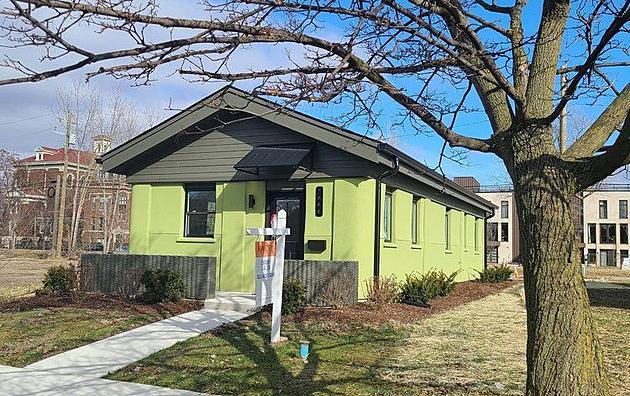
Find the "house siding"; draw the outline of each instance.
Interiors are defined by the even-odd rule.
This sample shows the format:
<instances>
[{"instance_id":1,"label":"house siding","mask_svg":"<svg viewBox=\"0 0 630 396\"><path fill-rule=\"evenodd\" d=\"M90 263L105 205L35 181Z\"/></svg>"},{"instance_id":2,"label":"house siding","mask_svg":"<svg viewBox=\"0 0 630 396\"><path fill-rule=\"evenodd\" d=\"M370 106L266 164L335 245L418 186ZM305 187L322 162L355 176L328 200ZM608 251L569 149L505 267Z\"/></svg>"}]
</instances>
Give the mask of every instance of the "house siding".
<instances>
[{"instance_id":1,"label":"house siding","mask_svg":"<svg viewBox=\"0 0 630 396\"><path fill-rule=\"evenodd\" d=\"M140 160L136 160L135 171L127 177L130 183L211 181L287 179L364 176L377 172L377 165L342 150L321 142L317 143L312 139L283 127L260 118L247 118L207 133L182 134L167 144L155 149ZM266 145L284 145L286 144L313 144L313 172L298 170L285 173L269 170L261 170L260 174L255 175L234 169L234 165L254 147Z\"/></svg>"},{"instance_id":2,"label":"house siding","mask_svg":"<svg viewBox=\"0 0 630 396\"><path fill-rule=\"evenodd\" d=\"M261 181L217 183L216 217L214 238L184 238L185 184L138 184L133 187L130 254L212 256L217 258L217 284L219 290L254 292L254 244L257 238L246 236L246 227L263 227L265 219L266 183ZM394 275L402 281L409 272L425 272L432 268L449 273L460 270L457 280L469 280L483 267L483 234L484 220L451 208L451 248L447 252L444 237L444 222L445 206L425 198L418 202L419 227L417 244L411 243L411 209L413 194L401 189L395 189L393 193L393 238L390 244L381 239L381 275ZM305 260L350 260L359 262L359 297L365 297L365 281L373 275L374 210L376 181L371 178L336 178L330 179L307 180L305 187ZM315 192L317 187L323 188L323 212L321 217L315 217ZM326 249L320 252L307 250L308 240L326 240ZM474 221L479 222L478 251L474 249ZM253 210L247 207L247 196L253 194L257 202ZM463 221L467 222L466 247L463 243Z\"/></svg>"}]
</instances>

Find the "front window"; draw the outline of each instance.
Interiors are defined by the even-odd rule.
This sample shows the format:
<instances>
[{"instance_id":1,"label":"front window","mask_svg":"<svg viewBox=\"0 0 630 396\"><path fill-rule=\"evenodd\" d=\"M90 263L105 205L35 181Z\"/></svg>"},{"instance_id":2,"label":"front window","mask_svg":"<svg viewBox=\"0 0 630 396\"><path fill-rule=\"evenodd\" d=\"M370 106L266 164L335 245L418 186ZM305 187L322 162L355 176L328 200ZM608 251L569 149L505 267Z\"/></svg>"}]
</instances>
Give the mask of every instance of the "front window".
<instances>
[{"instance_id":1,"label":"front window","mask_svg":"<svg viewBox=\"0 0 630 396\"><path fill-rule=\"evenodd\" d=\"M501 201L501 218L508 218L508 201Z\"/></svg>"},{"instance_id":2,"label":"front window","mask_svg":"<svg viewBox=\"0 0 630 396\"><path fill-rule=\"evenodd\" d=\"M502 223L501 226L501 241L504 242L508 242L509 240L509 227L508 223Z\"/></svg>"},{"instance_id":3,"label":"front window","mask_svg":"<svg viewBox=\"0 0 630 396\"><path fill-rule=\"evenodd\" d=\"M384 238L385 242L392 242L392 209L393 211L392 204L392 193L388 191L385 195L384 204Z\"/></svg>"},{"instance_id":4,"label":"front window","mask_svg":"<svg viewBox=\"0 0 630 396\"><path fill-rule=\"evenodd\" d=\"M596 243L596 224L588 224L588 243L592 243L592 244Z\"/></svg>"},{"instance_id":5,"label":"front window","mask_svg":"<svg viewBox=\"0 0 630 396\"><path fill-rule=\"evenodd\" d=\"M599 203L599 218L602 219L607 219L608 215L607 206L607 201L605 200L600 200Z\"/></svg>"},{"instance_id":6,"label":"front window","mask_svg":"<svg viewBox=\"0 0 630 396\"><path fill-rule=\"evenodd\" d=\"M628 225L626 224L620 224L620 243L623 244L628 244Z\"/></svg>"},{"instance_id":7,"label":"front window","mask_svg":"<svg viewBox=\"0 0 630 396\"><path fill-rule=\"evenodd\" d=\"M587 258L587 263L590 264L596 264L596 249L588 249Z\"/></svg>"},{"instance_id":8,"label":"front window","mask_svg":"<svg viewBox=\"0 0 630 396\"><path fill-rule=\"evenodd\" d=\"M189 187L186 191L186 208L185 231L184 235L187 237L214 237L214 228L216 209L216 192L214 186L205 186L203 187Z\"/></svg>"},{"instance_id":9,"label":"front window","mask_svg":"<svg viewBox=\"0 0 630 396\"><path fill-rule=\"evenodd\" d=\"M628 201L626 200L619 200L619 218L622 219L627 219L628 217Z\"/></svg>"},{"instance_id":10,"label":"front window","mask_svg":"<svg viewBox=\"0 0 630 396\"><path fill-rule=\"evenodd\" d=\"M616 225L614 224L600 224L600 243L605 244L615 244L616 242Z\"/></svg>"}]
</instances>

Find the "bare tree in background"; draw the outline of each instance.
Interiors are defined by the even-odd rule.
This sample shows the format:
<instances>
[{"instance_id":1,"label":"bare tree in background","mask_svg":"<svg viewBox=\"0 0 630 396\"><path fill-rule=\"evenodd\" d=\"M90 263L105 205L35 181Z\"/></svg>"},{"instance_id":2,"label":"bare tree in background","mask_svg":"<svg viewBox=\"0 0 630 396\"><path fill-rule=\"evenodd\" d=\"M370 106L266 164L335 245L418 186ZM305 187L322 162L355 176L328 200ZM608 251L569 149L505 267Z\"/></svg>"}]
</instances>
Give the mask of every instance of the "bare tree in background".
<instances>
[{"instance_id":1,"label":"bare tree in background","mask_svg":"<svg viewBox=\"0 0 630 396\"><path fill-rule=\"evenodd\" d=\"M76 80L69 88L57 89L55 103L51 110L53 118L61 128L65 128L68 117L71 121L71 132L74 137L74 149L78 149L76 160L78 164L86 163L84 166L78 166L71 171L71 190L70 221L64 232L67 236L69 252L75 252L79 248L78 243L82 229L90 224L85 224L84 209L87 205L91 205L90 199L118 201L107 197L115 197L128 189L124 177L103 174L100 166L96 161L97 156L94 152L93 141L99 137L107 139L111 144L116 145L129 139L139 133L144 124L139 119L142 113L125 97L120 85L109 91L101 92L93 85ZM111 236L116 232L118 221L103 221L98 230L102 235L106 251L114 247L106 242L116 239ZM114 219L118 204L111 205L97 205L98 215L104 219ZM96 190L100 192L93 197L88 196ZM86 155L90 158L81 158Z\"/></svg>"},{"instance_id":2,"label":"bare tree in background","mask_svg":"<svg viewBox=\"0 0 630 396\"><path fill-rule=\"evenodd\" d=\"M15 231L13 226L16 222L14 210L14 201L11 196L14 184L14 166L16 158L13 154L4 149L0 149L0 237L8 237L14 241L0 241L0 249L7 248L10 252L14 247ZM0 257L3 255L0 252Z\"/></svg>"},{"instance_id":3,"label":"bare tree in background","mask_svg":"<svg viewBox=\"0 0 630 396\"><path fill-rule=\"evenodd\" d=\"M0 81L0 85L38 81L92 65L86 76L106 75L131 78L140 85L160 76L158 69L175 72L194 82L254 80L255 93L284 98L294 104L306 101L342 104L348 124L363 122L367 130L380 126L379 114L395 105L401 123L420 132L432 131L452 147L496 154L503 161L513 182L519 218L528 318L527 395L604 395L610 392L580 267L581 255L578 251L569 207L572 196L630 162L630 83L614 74L627 72L630 0L548 0L526 4L528 0L379 0L357 1L274 0L202 1L194 19L162 15L155 1L111 0L9 0L3 12L9 20L2 27L6 45L39 49L44 64L8 56L4 64L16 74ZM565 152L560 153L554 141L553 124L569 102L602 104L602 113ZM473 111L479 106L488 118L490 130L485 134L465 135L456 117L464 112ZM250 56L262 50L276 62L271 66L257 68ZM557 74L566 74L568 81L563 96L556 95ZM524 15L536 15L531 23L523 23ZM97 45L106 37L108 46ZM525 6L535 10L524 14Z\"/></svg>"}]
</instances>

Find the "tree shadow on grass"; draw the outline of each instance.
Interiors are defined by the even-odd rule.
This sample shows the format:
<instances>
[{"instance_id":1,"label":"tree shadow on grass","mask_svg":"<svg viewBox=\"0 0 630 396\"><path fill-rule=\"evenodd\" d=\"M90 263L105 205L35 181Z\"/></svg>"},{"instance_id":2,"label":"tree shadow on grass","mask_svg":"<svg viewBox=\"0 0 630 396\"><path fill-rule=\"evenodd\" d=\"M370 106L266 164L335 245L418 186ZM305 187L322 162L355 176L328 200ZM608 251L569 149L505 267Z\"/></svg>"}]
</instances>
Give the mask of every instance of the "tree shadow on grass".
<instances>
[{"instance_id":1,"label":"tree shadow on grass","mask_svg":"<svg viewBox=\"0 0 630 396\"><path fill-rule=\"evenodd\" d=\"M360 329L356 332L344 330L338 332L325 326L288 322L283 324L283 334L289 336L289 342L274 346L269 344L270 328L269 323L257 316L222 326L207 335L184 342L152 356L113 375L114 379L220 394L307 395L365 394L384 393L398 394L394 389L400 389L400 385L383 378L380 374L390 360L379 353L384 347L391 346L403 337L398 333ZM310 341L311 352L306 363L299 356L299 340ZM389 391L379 393L379 389Z\"/></svg>"},{"instance_id":2,"label":"tree shadow on grass","mask_svg":"<svg viewBox=\"0 0 630 396\"><path fill-rule=\"evenodd\" d=\"M630 287L625 287L621 288L589 288L588 293L591 306L617 308L626 309L630 309Z\"/></svg>"}]
</instances>

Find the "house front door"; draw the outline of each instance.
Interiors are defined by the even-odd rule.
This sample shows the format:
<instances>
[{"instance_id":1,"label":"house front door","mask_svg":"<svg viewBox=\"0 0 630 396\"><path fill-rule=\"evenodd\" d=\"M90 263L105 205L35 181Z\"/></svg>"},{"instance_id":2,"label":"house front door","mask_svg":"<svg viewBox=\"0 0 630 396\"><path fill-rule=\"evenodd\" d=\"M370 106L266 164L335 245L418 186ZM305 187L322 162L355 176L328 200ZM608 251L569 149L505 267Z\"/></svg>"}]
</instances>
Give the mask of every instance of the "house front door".
<instances>
[{"instance_id":1,"label":"house front door","mask_svg":"<svg viewBox=\"0 0 630 396\"><path fill-rule=\"evenodd\" d=\"M270 227L271 215L276 213L280 210L284 209L287 214L287 227L291 229L291 234L286 237L285 242L285 259L303 259L304 255L304 225L305 195L303 191L298 192L294 191L289 192L279 191L277 192L267 191L267 215L266 224Z\"/></svg>"}]
</instances>

